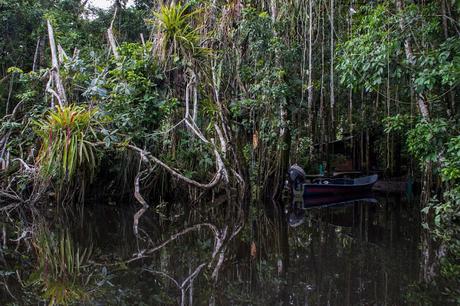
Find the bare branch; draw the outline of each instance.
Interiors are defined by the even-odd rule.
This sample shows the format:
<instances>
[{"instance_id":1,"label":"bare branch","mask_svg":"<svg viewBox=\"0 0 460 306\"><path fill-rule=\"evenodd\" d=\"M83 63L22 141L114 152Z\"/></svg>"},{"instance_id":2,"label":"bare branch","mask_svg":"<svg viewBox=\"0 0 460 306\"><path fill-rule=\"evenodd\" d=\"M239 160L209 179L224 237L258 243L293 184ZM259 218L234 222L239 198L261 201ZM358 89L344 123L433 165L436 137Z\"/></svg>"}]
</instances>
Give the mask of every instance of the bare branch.
<instances>
[{"instance_id":1,"label":"bare branch","mask_svg":"<svg viewBox=\"0 0 460 306\"><path fill-rule=\"evenodd\" d=\"M13 161L19 161L21 165L25 168L26 172L31 172L31 173L35 172L35 168L32 166L28 165L25 161L20 158L14 158Z\"/></svg>"},{"instance_id":2,"label":"bare branch","mask_svg":"<svg viewBox=\"0 0 460 306\"><path fill-rule=\"evenodd\" d=\"M137 147L133 145L128 145L127 147L139 153L162 167L175 177L185 182L190 185L192 185L196 187L205 189L209 189L217 185L223 176L224 170L221 166L223 164L222 160L218 161L218 169L214 177L209 183L205 184L200 183L194 180L188 178L179 173L157 158L152 155L151 153ZM216 158L218 156L220 160L220 157L215 149Z\"/></svg>"},{"instance_id":3,"label":"bare branch","mask_svg":"<svg viewBox=\"0 0 460 306\"><path fill-rule=\"evenodd\" d=\"M116 41L113 32L113 24L115 20L117 12L117 8L116 8L111 22L110 26L107 30L107 34L109 43L113 54L115 58L116 59L118 60L119 59L119 55L117 50Z\"/></svg>"},{"instance_id":4,"label":"bare branch","mask_svg":"<svg viewBox=\"0 0 460 306\"><path fill-rule=\"evenodd\" d=\"M191 274L183 281L181 285L181 289L185 289L186 290L192 285L193 281L198 275L202 269L206 266L206 263L202 263L204 264L199 265L192 274Z\"/></svg>"},{"instance_id":5,"label":"bare branch","mask_svg":"<svg viewBox=\"0 0 460 306\"><path fill-rule=\"evenodd\" d=\"M64 106L66 103L66 97L64 87L60 78L59 71L59 65L54 34L52 26L49 20L47 20L48 33L50 46L51 50L52 64L52 69L51 74L53 77L56 86L59 99L58 100L60 106Z\"/></svg>"},{"instance_id":6,"label":"bare branch","mask_svg":"<svg viewBox=\"0 0 460 306\"><path fill-rule=\"evenodd\" d=\"M63 63L64 61L64 60L68 59L68 57L64 50L60 44L58 44L58 55L59 63Z\"/></svg>"},{"instance_id":7,"label":"bare branch","mask_svg":"<svg viewBox=\"0 0 460 306\"><path fill-rule=\"evenodd\" d=\"M168 279L175 284L178 289L182 288L181 287L181 285L172 277L166 273L161 271L144 268L143 271L149 272L153 274L157 274L162 276Z\"/></svg>"},{"instance_id":8,"label":"bare branch","mask_svg":"<svg viewBox=\"0 0 460 306\"><path fill-rule=\"evenodd\" d=\"M32 71L35 71L36 69L36 64L38 57L39 47L41 38L39 37L37 40L36 48L35 50L33 63L32 67Z\"/></svg>"}]
</instances>

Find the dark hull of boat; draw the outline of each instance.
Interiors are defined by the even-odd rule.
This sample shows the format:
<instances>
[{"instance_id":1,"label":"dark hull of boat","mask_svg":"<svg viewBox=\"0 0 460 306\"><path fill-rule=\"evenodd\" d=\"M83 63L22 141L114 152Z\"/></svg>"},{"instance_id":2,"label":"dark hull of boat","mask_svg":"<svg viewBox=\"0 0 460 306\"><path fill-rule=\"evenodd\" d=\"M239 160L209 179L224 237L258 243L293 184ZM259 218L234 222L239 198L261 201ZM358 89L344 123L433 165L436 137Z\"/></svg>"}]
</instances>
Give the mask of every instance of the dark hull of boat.
<instances>
[{"instance_id":1,"label":"dark hull of boat","mask_svg":"<svg viewBox=\"0 0 460 306\"><path fill-rule=\"evenodd\" d=\"M333 186L309 184L305 184L304 189L303 196L306 197L323 195L336 194L350 194L366 192L370 191L372 188L372 186Z\"/></svg>"},{"instance_id":2,"label":"dark hull of boat","mask_svg":"<svg viewBox=\"0 0 460 306\"><path fill-rule=\"evenodd\" d=\"M303 203L303 208L320 207L320 208L334 206L340 206L345 205L359 201L372 203L376 203L377 201L372 193L368 192L363 193L357 193L353 194L351 193L345 194L339 195L341 194L323 195L325 196L308 197L304 198Z\"/></svg>"},{"instance_id":3,"label":"dark hull of boat","mask_svg":"<svg viewBox=\"0 0 460 306\"><path fill-rule=\"evenodd\" d=\"M372 189L372 187L378 179L378 175L374 175L370 176L352 180L331 180L331 183L325 184L302 184L303 193L303 197L308 197L330 195L334 195L354 194L368 192Z\"/></svg>"},{"instance_id":4,"label":"dark hull of boat","mask_svg":"<svg viewBox=\"0 0 460 306\"><path fill-rule=\"evenodd\" d=\"M297 203L293 203L291 207L288 211L288 216L287 220L290 227L296 227L304 223L305 220L306 210L317 209L333 208L334 209L339 208L343 208L349 205L353 205L358 203L363 204L375 204L379 203L372 193L367 193L363 194L355 194L333 195L321 196L305 198L301 202Z\"/></svg>"}]
</instances>

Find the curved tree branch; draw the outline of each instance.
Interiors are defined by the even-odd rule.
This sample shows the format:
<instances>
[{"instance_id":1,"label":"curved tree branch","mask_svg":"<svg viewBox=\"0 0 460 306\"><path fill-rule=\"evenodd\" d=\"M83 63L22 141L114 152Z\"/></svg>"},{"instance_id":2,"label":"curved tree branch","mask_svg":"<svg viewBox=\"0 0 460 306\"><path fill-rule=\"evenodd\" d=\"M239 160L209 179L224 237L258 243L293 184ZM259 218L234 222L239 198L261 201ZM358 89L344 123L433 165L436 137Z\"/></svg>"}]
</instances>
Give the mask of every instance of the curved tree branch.
<instances>
[{"instance_id":1,"label":"curved tree branch","mask_svg":"<svg viewBox=\"0 0 460 306\"><path fill-rule=\"evenodd\" d=\"M208 189L212 188L218 184L222 178L225 172L225 169L222 161L216 149L214 149L217 161L217 166L218 168L213 178L209 183L205 184L196 181L186 177L175 170L154 156L149 152L137 147L133 145L128 145L127 147L137 152L149 160L150 160L159 165L169 172L173 176L185 182L190 185L200 188L204 189Z\"/></svg>"}]
</instances>

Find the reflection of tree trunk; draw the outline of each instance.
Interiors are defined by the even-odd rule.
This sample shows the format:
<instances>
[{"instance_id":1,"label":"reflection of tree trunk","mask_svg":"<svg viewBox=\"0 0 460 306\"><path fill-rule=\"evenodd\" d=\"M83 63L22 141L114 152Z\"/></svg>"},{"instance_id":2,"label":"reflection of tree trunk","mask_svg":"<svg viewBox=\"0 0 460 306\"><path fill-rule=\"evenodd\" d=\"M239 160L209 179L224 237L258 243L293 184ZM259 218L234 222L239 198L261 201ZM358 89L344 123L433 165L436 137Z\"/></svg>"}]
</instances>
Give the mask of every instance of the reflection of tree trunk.
<instances>
[{"instance_id":1,"label":"reflection of tree trunk","mask_svg":"<svg viewBox=\"0 0 460 306\"><path fill-rule=\"evenodd\" d=\"M282 257L282 274L284 278L285 276L286 278L288 269L289 269L290 259L289 254L290 256L289 247L289 241L288 226L286 220L285 216L284 218L284 213L281 213L279 217L280 219L280 241Z\"/></svg>"},{"instance_id":2,"label":"reflection of tree trunk","mask_svg":"<svg viewBox=\"0 0 460 306\"><path fill-rule=\"evenodd\" d=\"M421 279L427 282L431 281L435 274L435 266L434 253L433 242L429 230L422 229L421 236L421 248L422 252L421 269ZM432 183L431 176L432 178L432 165L430 161L425 168L423 176L424 176L422 184L423 184L422 189L421 200L422 206L425 206L428 202L431 196L430 187ZM432 210L426 215L422 214L421 221L423 223L431 224L434 220L434 216Z\"/></svg>"},{"instance_id":3,"label":"reflection of tree trunk","mask_svg":"<svg viewBox=\"0 0 460 306\"><path fill-rule=\"evenodd\" d=\"M281 286L279 296L279 302L283 305L287 305L289 300L289 280L287 276L290 262L289 259L290 252L289 251L289 243L288 226L286 220L282 211L279 217L281 219L279 223L280 225L280 244L281 248L282 258L281 262L278 262L278 273L281 272L281 279L285 281L281 283Z\"/></svg>"},{"instance_id":4,"label":"reflection of tree trunk","mask_svg":"<svg viewBox=\"0 0 460 306\"><path fill-rule=\"evenodd\" d=\"M326 300L327 301L327 305L331 305L331 299L332 283L332 279L329 279L328 282L328 288Z\"/></svg>"},{"instance_id":5,"label":"reflection of tree trunk","mask_svg":"<svg viewBox=\"0 0 460 306\"><path fill-rule=\"evenodd\" d=\"M420 277L421 281L427 282L427 283L431 282L433 278L436 274L435 269L436 271L435 252L433 242L429 233L423 229L421 237L421 245L422 255L421 262Z\"/></svg>"},{"instance_id":6,"label":"reflection of tree trunk","mask_svg":"<svg viewBox=\"0 0 460 306\"><path fill-rule=\"evenodd\" d=\"M352 285L352 272L351 274L352 268L352 262L350 259L347 264L347 283L346 298L346 302L345 302L347 306L351 305L351 301Z\"/></svg>"},{"instance_id":7,"label":"reflection of tree trunk","mask_svg":"<svg viewBox=\"0 0 460 306\"><path fill-rule=\"evenodd\" d=\"M394 231L395 237L400 237L401 229L401 217L402 213L401 202L401 198L400 196L396 196L395 198L396 212L393 213L394 219Z\"/></svg>"},{"instance_id":8,"label":"reflection of tree trunk","mask_svg":"<svg viewBox=\"0 0 460 306\"><path fill-rule=\"evenodd\" d=\"M365 237L364 239L367 243L369 240L369 223L370 225L369 218L369 206L367 205L363 204L363 206L365 205Z\"/></svg>"},{"instance_id":9,"label":"reflection of tree trunk","mask_svg":"<svg viewBox=\"0 0 460 306\"><path fill-rule=\"evenodd\" d=\"M318 262L317 266L319 267L319 270L317 282L318 287L317 296L318 302L317 300L317 305L321 305L322 303L323 280L323 248L324 244L323 243L323 239L325 228L324 228L322 220L321 219L317 222L319 222L318 229L319 227L318 240L318 245L319 249L317 259L318 257Z\"/></svg>"},{"instance_id":10,"label":"reflection of tree trunk","mask_svg":"<svg viewBox=\"0 0 460 306\"><path fill-rule=\"evenodd\" d=\"M359 205L360 212L359 213L359 239L362 240L363 238L364 226L363 221L364 223L364 216L363 218L364 212L364 208L362 204L362 203L357 204Z\"/></svg>"},{"instance_id":11,"label":"reflection of tree trunk","mask_svg":"<svg viewBox=\"0 0 460 306\"><path fill-rule=\"evenodd\" d=\"M315 274L315 282L316 286L315 291L317 303L317 305L321 305L322 289L322 274L321 253L322 255L321 244L320 239L318 239L318 246L319 250L318 252L318 256L315 256L314 245L314 240L313 238L310 244L311 256L313 263ZM318 263L314 263L316 258L318 258Z\"/></svg>"}]
</instances>

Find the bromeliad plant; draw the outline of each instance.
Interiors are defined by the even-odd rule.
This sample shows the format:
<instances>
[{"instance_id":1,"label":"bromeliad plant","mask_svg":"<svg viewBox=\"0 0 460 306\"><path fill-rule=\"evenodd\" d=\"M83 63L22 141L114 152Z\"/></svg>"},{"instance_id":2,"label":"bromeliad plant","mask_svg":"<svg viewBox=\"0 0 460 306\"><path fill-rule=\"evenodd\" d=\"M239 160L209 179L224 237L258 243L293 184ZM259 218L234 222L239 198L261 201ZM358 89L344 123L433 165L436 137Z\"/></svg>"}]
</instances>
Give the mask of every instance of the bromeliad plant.
<instances>
[{"instance_id":1,"label":"bromeliad plant","mask_svg":"<svg viewBox=\"0 0 460 306\"><path fill-rule=\"evenodd\" d=\"M37 286L42 292L43 297L47 300L49 305L67 305L77 301L83 300L88 296L85 292L85 288L88 284L90 278L85 276L85 272L89 266L88 261L92 252L92 247L82 250L74 243L70 235L67 231L62 231L57 235L49 230L45 225L41 225L32 241L37 259L37 270L30 275L29 282L32 286Z\"/></svg>"},{"instance_id":2,"label":"bromeliad plant","mask_svg":"<svg viewBox=\"0 0 460 306\"><path fill-rule=\"evenodd\" d=\"M37 159L37 163L41 172L44 176L65 180L71 179L75 173L78 167L83 166L93 174L96 163L95 146L90 140L97 140L95 128L101 124L96 118L97 110L75 105L62 106L64 107L57 106L53 110L48 111L44 119L33 122L36 134L41 138L41 147Z\"/></svg>"},{"instance_id":3,"label":"bromeliad plant","mask_svg":"<svg viewBox=\"0 0 460 306\"><path fill-rule=\"evenodd\" d=\"M169 5L162 5L158 12L154 12L154 18L148 21L156 27L157 34L157 51L161 60L166 60L171 56L175 62L181 59L189 60L193 57L197 57L206 54L209 50L200 46L200 37L199 28L192 25L195 15L202 11L198 9L191 9L191 4L172 3Z\"/></svg>"}]
</instances>

